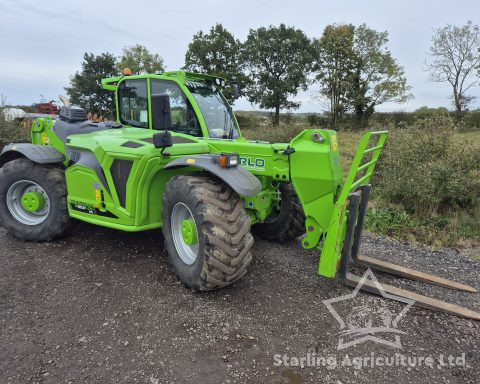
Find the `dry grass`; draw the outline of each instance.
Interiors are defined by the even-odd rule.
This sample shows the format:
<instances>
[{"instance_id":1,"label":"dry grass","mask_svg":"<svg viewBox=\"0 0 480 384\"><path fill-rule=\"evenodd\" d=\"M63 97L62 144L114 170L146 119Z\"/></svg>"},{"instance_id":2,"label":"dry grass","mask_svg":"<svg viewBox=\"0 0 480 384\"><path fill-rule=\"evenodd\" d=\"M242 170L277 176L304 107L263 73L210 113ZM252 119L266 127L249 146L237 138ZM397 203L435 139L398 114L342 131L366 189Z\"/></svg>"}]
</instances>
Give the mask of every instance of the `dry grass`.
<instances>
[{"instance_id":1,"label":"dry grass","mask_svg":"<svg viewBox=\"0 0 480 384\"><path fill-rule=\"evenodd\" d=\"M383 189L387 180L379 180L377 175L377 180L373 180L374 188L366 223L367 229L374 232L413 242L418 242L436 247L445 246L471 246L479 244L480 232L480 203L473 203L468 207L454 206L438 209L424 210L419 208L419 204L408 204L404 202L399 203L385 195ZM253 139L274 142L288 142L296 135L304 129L312 128L305 124L293 123L275 128L270 125L268 120L264 120L260 127L245 129L242 133L249 139ZM345 178L353 159L358 143L365 131L339 131L338 136L342 162L342 172ZM456 148L461 148L458 152L458 156L469 156L473 153L480 150L480 131L462 133L458 131L452 130L448 138ZM407 173L390 162L387 166L393 169L383 170L384 175L394 172L401 175ZM402 131L397 129L397 133L390 138L390 146L397 140L402 140ZM427 179L420 176L417 180L418 189L426 188L422 184L427 183ZM440 160L432 158L426 162L435 162ZM407 166L404 161L400 166ZM432 135L438 134L433 130ZM379 164L382 166L382 157ZM479 163L477 169L480 169Z\"/></svg>"}]
</instances>

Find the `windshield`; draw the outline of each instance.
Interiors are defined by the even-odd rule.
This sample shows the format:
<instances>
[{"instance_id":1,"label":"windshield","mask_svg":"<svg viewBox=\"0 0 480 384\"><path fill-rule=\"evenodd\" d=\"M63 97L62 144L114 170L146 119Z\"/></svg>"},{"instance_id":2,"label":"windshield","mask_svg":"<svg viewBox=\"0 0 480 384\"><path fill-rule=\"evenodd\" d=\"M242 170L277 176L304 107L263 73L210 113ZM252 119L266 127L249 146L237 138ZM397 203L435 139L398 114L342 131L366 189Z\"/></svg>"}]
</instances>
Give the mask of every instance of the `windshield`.
<instances>
[{"instance_id":1,"label":"windshield","mask_svg":"<svg viewBox=\"0 0 480 384\"><path fill-rule=\"evenodd\" d=\"M195 99L200 109L206 123L210 138L234 139L239 137L238 128L231 108L221 94L215 87L213 84L189 81L187 82L187 86Z\"/></svg>"}]
</instances>

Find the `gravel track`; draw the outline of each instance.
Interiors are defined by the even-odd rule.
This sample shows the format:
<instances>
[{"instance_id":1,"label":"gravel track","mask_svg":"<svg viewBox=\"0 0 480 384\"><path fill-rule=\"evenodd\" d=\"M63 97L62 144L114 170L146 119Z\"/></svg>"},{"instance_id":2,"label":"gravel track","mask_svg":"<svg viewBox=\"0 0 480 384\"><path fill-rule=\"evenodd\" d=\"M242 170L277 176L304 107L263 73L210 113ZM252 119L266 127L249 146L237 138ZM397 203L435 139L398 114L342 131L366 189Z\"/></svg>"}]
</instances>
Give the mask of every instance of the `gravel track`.
<instances>
[{"instance_id":1,"label":"gravel track","mask_svg":"<svg viewBox=\"0 0 480 384\"><path fill-rule=\"evenodd\" d=\"M55 242L38 244L18 242L0 228L0 383L245 383L336 383L480 383L480 322L412 307L400 322L402 350L368 341L337 352L339 326L322 301L352 292L337 281L316 276L317 256L312 252L302 250L298 243L276 244L256 238L253 250L253 261L247 275L234 285L215 292L197 293L182 287L168 264L160 231L129 234L78 223L75 233ZM459 280L480 289L480 263L454 250L448 249L436 252L368 234L361 249L366 254ZM396 353L412 356L460 356L465 353L466 367L433 367L364 367L360 369L353 366L308 367L274 366L274 355L305 356L308 352L340 360L346 356L390 356ZM480 311L480 296L396 279L394 284ZM403 304L360 293L354 304L373 306L384 303L393 313L401 312ZM380 281L393 282L389 276L377 274Z\"/></svg>"}]
</instances>

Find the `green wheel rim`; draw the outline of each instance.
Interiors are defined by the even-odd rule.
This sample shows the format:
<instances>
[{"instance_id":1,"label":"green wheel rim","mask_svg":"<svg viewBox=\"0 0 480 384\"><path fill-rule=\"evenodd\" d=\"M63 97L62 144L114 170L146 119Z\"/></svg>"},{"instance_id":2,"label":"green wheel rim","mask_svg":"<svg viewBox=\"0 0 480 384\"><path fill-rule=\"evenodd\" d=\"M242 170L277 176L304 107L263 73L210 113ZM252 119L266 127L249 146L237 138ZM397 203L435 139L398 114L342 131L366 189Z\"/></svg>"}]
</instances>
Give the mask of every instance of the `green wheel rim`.
<instances>
[{"instance_id":1,"label":"green wheel rim","mask_svg":"<svg viewBox=\"0 0 480 384\"><path fill-rule=\"evenodd\" d=\"M23 195L21 199L21 202L22 206L26 211L31 212L35 212L41 210L45 205L45 199L41 193L36 191L31 191L33 192L28 192Z\"/></svg>"},{"instance_id":2,"label":"green wheel rim","mask_svg":"<svg viewBox=\"0 0 480 384\"><path fill-rule=\"evenodd\" d=\"M23 224L31 226L37 225L43 223L47 218L50 212L50 200L45 190L38 184L29 180L21 180L12 184L7 191L6 198L7 208L14 219Z\"/></svg>"},{"instance_id":3,"label":"green wheel rim","mask_svg":"<svg viewBox=\"0 0 480 384\"><path fill-rule=\"evenodd\" d=\"M198 240L197 236L197 232L195 223L193 219L187 219L182 222L181 228L182 234L182 238L185 243L190 246L196 244Z\"/></svg>"}]
</instances>

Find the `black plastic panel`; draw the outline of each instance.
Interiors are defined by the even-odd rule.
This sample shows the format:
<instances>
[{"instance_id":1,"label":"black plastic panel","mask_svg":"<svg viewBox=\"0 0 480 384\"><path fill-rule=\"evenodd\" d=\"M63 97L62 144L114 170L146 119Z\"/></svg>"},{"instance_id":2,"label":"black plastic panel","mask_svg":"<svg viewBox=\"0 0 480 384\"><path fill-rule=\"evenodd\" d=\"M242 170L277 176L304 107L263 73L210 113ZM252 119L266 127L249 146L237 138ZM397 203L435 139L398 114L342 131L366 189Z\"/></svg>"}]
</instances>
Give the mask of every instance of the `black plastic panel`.
<instances>
[{"instance_id":1,"label":"black plastic panel","mask_svg":"<svg viewBox=\"0 0 480 384\"><path fill-rule=\"evenodd\" d=\"M139 143L131 141L127 141L121 145L122 147L133 148L139 148L144 146L144 144Z\"/></svg>"},{"instance_id":2,"label":"black plastic panel","mask_svg":"<svg viewBox=\"0 0 480 384\"><path fill-rule=\"evenodd\" d=\"M125 208L127 182L130 175L133 164L133 161L120 159L114 160L110 169L111 174L115 187L118 198L121 206Z\"/></svg>"},{"instance_id":3,"label":"black plastic panel","mask_svg":"<svg viewBox=\"0 0 480 384\"><path fill-rule=\"evenodd\" d=\"M175 144L192 143L196 143L196 141L194 140L179 136L172 136L172 143ZM153 138L144 138L146 139L142 139L142 141L152 144L153 144Z\"/></svg>"}]
</instances>

